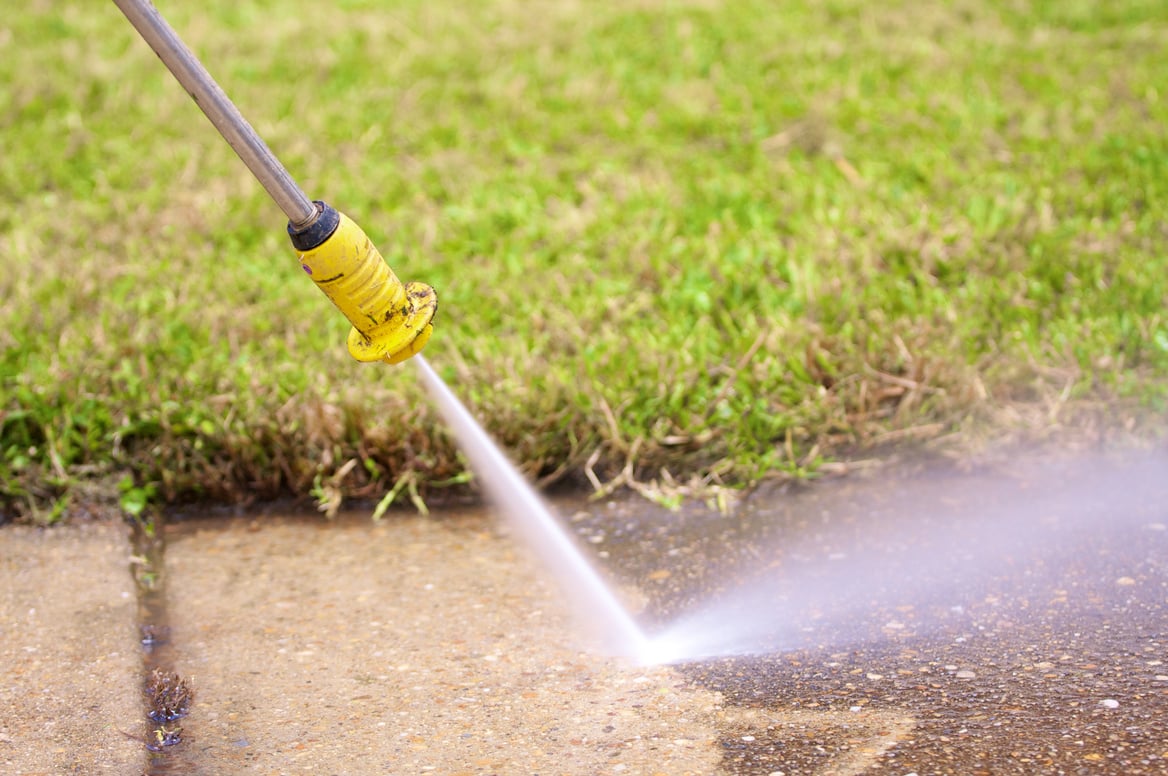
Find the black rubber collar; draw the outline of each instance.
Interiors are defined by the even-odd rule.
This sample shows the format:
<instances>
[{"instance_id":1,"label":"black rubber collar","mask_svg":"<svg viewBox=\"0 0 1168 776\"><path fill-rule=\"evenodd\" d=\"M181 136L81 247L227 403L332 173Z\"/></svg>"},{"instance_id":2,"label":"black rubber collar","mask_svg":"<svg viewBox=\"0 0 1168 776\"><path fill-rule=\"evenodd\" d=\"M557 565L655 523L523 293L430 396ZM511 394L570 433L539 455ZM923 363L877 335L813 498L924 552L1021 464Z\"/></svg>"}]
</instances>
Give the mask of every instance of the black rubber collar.
<instances>
[{"instance_id":1,"label":"black rubber collar","mask_svg":"<svg viewBox=\"0 0 1168 776\"><path fill-rule=\"evenodd\" d=\"M287 228L293 246L300 251L308 251L318 247L331 237L339 225L340 215L335 209L322 201L313 201L318 210L318 216L311 224L300 230L295 230L290 222Z\"/></svg>"}]
</instances>

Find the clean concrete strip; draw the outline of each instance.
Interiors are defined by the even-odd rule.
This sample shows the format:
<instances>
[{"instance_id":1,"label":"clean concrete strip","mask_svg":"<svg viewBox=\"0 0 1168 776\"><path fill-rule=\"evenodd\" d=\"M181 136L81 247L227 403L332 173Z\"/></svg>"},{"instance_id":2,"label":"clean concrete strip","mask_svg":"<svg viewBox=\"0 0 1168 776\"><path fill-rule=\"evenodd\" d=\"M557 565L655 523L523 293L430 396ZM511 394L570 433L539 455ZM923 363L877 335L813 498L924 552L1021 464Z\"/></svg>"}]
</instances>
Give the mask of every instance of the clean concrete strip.
<instances>
[{"instance_id":1,"label":"clean concrete strip","mask_svg":"<svg viewBox=\"0 0 1168 776\"><path fill-rule=\"evenodd\" d=\"M192 680L197 695L190 716L182 721L188 753L210 772L383 774L712 774L721 759L715 727L721 713L717 694L686 688L678 674L666 669L640 669L588 655L578 650L567 614L512 542L497 537L486 520L389 519L375 526L366 518L333 525L266 517L254 522L197 522L168 533L166 568L177 671Z\"/></svg>"},{"instance_id":2,"label":"clean concrete strip","mask_svg":"<svg viewBox=\"0 0 1168 776\"><path fill-rule=\"evenodd\" d=\"M129 550L127 530L121 525L95 525L46 530L21 527L0 528L0 761L2 773L18 775L80 773L141 774L146 757L143 745L128 738L122 731L139 735L142 726L141 661L135 638L136 598L128 570Z\"/></svg>"}]
</instances>

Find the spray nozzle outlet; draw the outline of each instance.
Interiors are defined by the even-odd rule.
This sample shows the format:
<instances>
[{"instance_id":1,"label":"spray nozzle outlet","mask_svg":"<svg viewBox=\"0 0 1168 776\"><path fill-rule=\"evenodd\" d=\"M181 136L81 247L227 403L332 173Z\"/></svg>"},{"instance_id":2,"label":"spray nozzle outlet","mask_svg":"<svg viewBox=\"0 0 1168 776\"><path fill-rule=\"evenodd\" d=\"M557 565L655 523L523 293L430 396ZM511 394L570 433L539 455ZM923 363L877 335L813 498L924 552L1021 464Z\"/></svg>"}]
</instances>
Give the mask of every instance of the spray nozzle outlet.
<instances>
[{"instance_id":1,"label":"spray nozzle outlet","mask_svg":"<svg viewBox=\"0 0 1168 776\"><path fill-rule=\"evenodd\" d=\"M437 296L432 286L416 281L401 283L360 227L346 216L323 202L316 202L320 215L309 224L298 229L289 224L289 233L303 268L313 281L345 316L353 326L347 339L348 351L357 361L399 363L420 352L432 335L432 320L437 308Z\"/></svg>"}]
</instances>

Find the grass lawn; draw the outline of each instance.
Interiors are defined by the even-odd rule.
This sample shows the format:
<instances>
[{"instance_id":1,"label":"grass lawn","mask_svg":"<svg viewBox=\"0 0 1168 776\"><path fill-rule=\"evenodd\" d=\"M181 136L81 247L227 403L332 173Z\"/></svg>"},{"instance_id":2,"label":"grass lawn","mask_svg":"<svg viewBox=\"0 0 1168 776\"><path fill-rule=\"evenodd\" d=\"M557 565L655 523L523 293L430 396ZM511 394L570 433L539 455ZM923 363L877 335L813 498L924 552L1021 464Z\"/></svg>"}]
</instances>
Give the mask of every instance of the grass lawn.
<instances>
[{"instance_id":1,"label":"grass lawn","mask_svg":"<svg viewBox=\"0 0 1168 776\"><path fill-rule=\"evenodd\" d=\"M1168 6L1161 0L953 0L949 2L554 0L343 0L323 6L284 0L157 4L308 193L351 215L371 235L399 276L435 285L441 303L427 357L489 430L535 478L642 484L676 495L773 476L813 476L831 462L887 444L1063 432L1161 434L1168 390ZM102 504L298 496L378 498L396 485L426 491L467 481L461 461L409 365L358 366L342 345L349 325L302 275L285 235L284 217L111 3L29 0L0 19L0 515L46 522Z\"/></svg>"}]
</instances>

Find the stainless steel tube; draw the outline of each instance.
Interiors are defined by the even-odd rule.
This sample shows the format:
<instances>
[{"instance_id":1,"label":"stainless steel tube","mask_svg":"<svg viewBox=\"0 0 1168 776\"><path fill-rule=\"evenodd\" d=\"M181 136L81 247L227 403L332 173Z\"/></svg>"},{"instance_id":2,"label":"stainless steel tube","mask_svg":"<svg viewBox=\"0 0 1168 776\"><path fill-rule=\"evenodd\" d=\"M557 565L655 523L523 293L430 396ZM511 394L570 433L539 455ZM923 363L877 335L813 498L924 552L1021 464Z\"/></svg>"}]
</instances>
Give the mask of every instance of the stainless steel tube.
<instances>
[{"instance_id":1,"label":"stainless steel tube","mask_svg":"<svg viewBox=\"0 0 1168 776\"><path fill-rule=\"evenodd\" d=\"M317 209L193 53L182 41L149 0L115 0L113 1L168 68L285 214L294 229L302 229L313 223L317 217Z\"/></svg>"}]
</instances>

